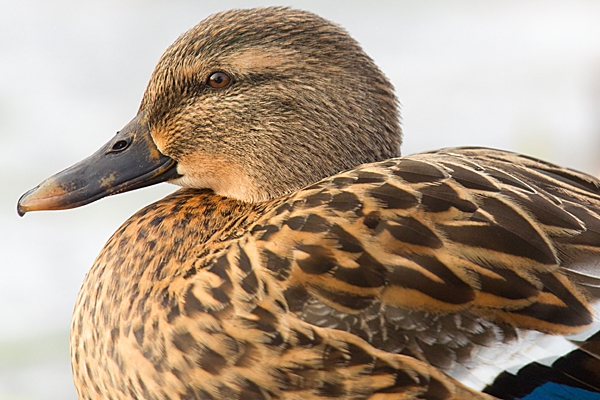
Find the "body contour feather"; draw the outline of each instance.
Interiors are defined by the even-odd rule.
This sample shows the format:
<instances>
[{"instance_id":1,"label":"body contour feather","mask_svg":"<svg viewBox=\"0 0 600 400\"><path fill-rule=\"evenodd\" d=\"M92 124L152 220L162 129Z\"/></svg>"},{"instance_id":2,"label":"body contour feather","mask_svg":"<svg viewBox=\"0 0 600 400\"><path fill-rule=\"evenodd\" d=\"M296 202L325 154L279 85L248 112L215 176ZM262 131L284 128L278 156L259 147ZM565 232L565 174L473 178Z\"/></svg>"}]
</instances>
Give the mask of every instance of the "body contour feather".
<instances>
[{"instance_id":1,"label":"body contour feather","mask_svg":"<svg viewBox=\"0 0 600 400\"><path fill-rule=\"evenodd\" d=\"M110 371L114 362L126 371L146 371L142 381L124 376L111 387L98 388L97 393L121 393L153 398L149 393L194 393L193 398L307 398L334 393L343 398L369 398L380 392L387 393L401 381L401 389L426 394L431 381L444 389L442 398L464 398L464 389L453 380L445 381L425 368L430 364L458 378L475 365L479 349L517 340L522 329L534 329L556 335L584 331L594 321L590 292L599 285L577 266L598 255L599 247L585 236L598 235L600 192L597 181L590 176L506 152L472 148L431 152L362 166L321 181L291 195L261 203L244 203L187 188L136 213L108 242L85 281L73 320L73 361L80 386L113 379L98 379L98 371ZM394 353L411 356L409 380L402 367L408 358L395 359ZM119 299L118 310L97 306ZM471 226L477 233L464 232ZM99 348L94 343L112 344Z\"/></svg>"}]
</instances>

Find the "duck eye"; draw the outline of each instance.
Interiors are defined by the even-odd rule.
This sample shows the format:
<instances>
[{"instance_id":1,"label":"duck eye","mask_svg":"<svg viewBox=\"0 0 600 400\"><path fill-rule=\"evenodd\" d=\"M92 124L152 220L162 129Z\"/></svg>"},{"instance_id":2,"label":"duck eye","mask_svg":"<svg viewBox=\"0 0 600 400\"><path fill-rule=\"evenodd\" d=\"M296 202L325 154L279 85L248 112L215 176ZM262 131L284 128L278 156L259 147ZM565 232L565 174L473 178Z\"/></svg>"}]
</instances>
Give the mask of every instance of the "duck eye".
<instances>
[{"instance_id":1,"label":"duck eye","mask_svg":"<svg viewBox=\"0 0 600 400\"><path fill-rule=\"evenodd\" d=\"M208 78L206 84L211 87L214 88L220 89L225 87L228 86L231 81L231 79L229 75L223 72L213 72Z\"/></svg>"}]
</instances>

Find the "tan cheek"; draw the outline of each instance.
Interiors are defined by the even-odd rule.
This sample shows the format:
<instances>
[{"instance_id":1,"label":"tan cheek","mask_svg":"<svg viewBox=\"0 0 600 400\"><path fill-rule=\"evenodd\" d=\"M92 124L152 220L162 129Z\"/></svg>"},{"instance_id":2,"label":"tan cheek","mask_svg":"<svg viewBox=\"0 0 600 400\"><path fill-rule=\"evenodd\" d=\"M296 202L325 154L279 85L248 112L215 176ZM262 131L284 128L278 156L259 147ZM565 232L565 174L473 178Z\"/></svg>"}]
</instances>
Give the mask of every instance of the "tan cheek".
<instances>
[{"instance_id":1,"label":"tan cheek","mask_svg":"<svg viewBox=\"0 0 600 400\"><path fill-rule=\"evenodd\" d=\"M151 136L157 148L162 154L166 155L165 152L166 144L167 144L165 139L166 135L164 134L164 130L160 129L153 129L151 132Z\"/></svg>"},{"instance_id":2,"label":"tan cheek","mask_svg":"<svg viewBox=\"0 0 600 400\"><path fill-rule=\"evenodd\" d=\"M217 156L209 156L202 154L193 154L178 162L185 171L184 171L190 178L199 179L206 179L207 176L214 176L216 179L221 172L228 176L231 169L231 162Z\"/></svg>"},{"instance_id":3,"label":"tan cheek","mask_svg":"<svg viewBox=\"0 0 600 400\"><path fill-rule=\"evenodd\" d=\"M177 183L185 187L202 188L208 188L220 195L245 201L255 201L262 200L264 195L260 193L255 181L239 163L221 156L217 156L204 154L190 154L185 159L178 162L178 172L184 176Z\"/></svg>"}]
</instances>

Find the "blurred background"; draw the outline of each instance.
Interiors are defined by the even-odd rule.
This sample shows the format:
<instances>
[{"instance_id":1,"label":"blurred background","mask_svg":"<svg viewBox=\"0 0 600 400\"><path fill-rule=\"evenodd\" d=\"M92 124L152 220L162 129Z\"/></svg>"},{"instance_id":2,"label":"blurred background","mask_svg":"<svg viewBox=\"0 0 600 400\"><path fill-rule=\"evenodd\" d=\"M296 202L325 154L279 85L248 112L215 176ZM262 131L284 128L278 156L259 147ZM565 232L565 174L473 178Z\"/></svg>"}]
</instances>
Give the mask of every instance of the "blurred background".
<instances>
[{"instance_id":1,"label":"blurred background","mask_svg":"<svg viewBox=\"0 0 600 400\"><path fill-rule=\"evenodd\" d=\"M76 399L70 374L68 336L72 308L84 275L110 234L132 213L175 189L167 184L105 199L80 209L29 214L19 219L14 208L20 195L50 175L91 154L134 116L149 76L161 53L177 36L210 14L225 9L274 4L261 1L173 1L109 0L94 2L67 0L0 0L0 233L0 399ZM404 154L447 146L480 145L522 152L599 175L600 164L600 2L596 1L438 1L289 1L283 4L310 10L344 26L361 44L393 82L401 101L405 137Z\"/></svg>"}]
</instances>

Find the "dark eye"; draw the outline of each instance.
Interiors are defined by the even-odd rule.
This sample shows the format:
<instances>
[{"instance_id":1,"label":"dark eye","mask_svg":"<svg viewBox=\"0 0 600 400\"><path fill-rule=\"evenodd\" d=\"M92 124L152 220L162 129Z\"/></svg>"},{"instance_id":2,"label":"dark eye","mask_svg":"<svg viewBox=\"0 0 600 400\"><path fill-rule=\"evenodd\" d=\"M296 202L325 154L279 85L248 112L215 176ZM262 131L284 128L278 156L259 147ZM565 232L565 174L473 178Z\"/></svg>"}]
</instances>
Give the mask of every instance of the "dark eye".
<instances>
[{"instance_id":1,"label":"dark eye","mask_svg":"<svg viewBox=\"0 0 600 400\"><path fill-rule=\"evenodd\" d=\"M231 81L231 79L229 75L223 72L213 72L208 78L206 84L211 87L213 88L217 88L218 89L223 88L229 85Z\"/></svg>"}]
</instances>

